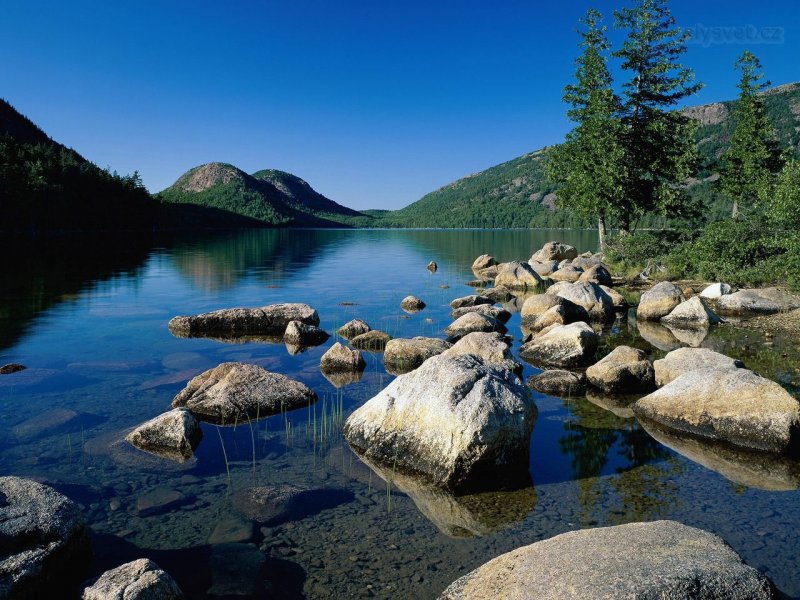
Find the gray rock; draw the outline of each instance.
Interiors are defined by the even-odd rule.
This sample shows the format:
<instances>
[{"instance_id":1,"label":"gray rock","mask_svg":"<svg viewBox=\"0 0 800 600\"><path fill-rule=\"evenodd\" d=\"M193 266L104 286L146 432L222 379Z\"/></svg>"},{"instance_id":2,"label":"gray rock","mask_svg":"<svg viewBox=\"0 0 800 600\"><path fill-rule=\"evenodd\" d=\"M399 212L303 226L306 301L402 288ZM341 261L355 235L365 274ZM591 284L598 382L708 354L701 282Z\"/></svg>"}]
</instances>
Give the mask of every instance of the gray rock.
<instances>
[{"instance_id":1,"label":"gray rock","mask_svg":"<svg viewBox=\"0 0 800 600\"><path fill-rule=\"evenodd\" d=\"M320 322L317 311L309 305L297 303L280 303L252 309L244 308L224 309L192 316L179 316L169 320L169 328L173 335L180 337L190 337L207 333L258 334L257 333L282 335L290 321L298 321L310 325L318 326Z\"/></svg>"},{"instance_id":2,"label":"gray rock","mask_svg":"<svg viewBox=\"0 0 800 600\"><path fill-rule=\"evenodd\" d=\"M137 448L155 455L179 462L184 462L192 457L194 451L202 437L202 431L198 421L190 411L184 408L177 408L160 415L140 425L128 434L125 439Z\"/></svg>"},{"instance_id":3,"label":"gray rock","mask_svg":"<svg viewBox=\"0 0 800 600\"><path fill-rule=\"evenodd\" d=\"M291 518L292 514L302 502L302 498L307 489L293 484L279 484L266 486L258 486L238 491L232 496L232 502L235 509L246 518L261 524L274 524L286 521Z\"/></svg>"},{"instance_id":4,"label":"gray rock","mask_svg":"<svg viewBox=\"0 0 800 600\"><path fill-rule=\"evenodd\" d=\"M207 541L208 544L234 543L247 543L254 539L256 531L255 523L251 520L235 515L227 515L217 522Z\"/></svg>"},{"instance_id":5,"label":"gray rock","mask_svg":"<svg viewBox=\"0 0 800 600\"><path fill-rule=\"evenodd\" d=\"M577 251L574 247L558 241L553 241L547 243L530 258L542 262L553 260L561 261L566 260L574 260L578 255Z\"/></svg>"},{"instance_id":6,"label":"gray rock","mask_svg":"<svg viewBox=\"0 0 800 600\"><path fill-rule=\"evenodd\" d=\"M619 293L613 289L605 285L600 284L600 288L610 297L613 306L616 311L625 310L628 308L629 304L627 300Z\"/></svg>"},{"instance_id":7,"label":"gray rock","mask_svg":"<svg viewBox=\"0 0 800 600\"><path fill-rule=\"evenodd\" d=\"M392 374L401 374L409 372L417 368L426 360L447 350L452 344L437 338L415 337L411 339L394 338L387 343L384 352L384 365L387 371Z\"/></svg>"},{"instance_id":8,"label":"gray rock","mask_svg":"<svg viewBox=\"0 0 800 600\"><path fill-rule=\"evenodd\" d=\"M171 576L159 568L157 564L148 559L140 559L119 566L104 573L83 590L82 600L178 600L183 598L183 593Z\"/></svg>"},{"instance_id":9,"label":"gray rock","mask_svg":"<svg viewBox=\"0 0 800 600\"><path fill-rule=\"evenodd\" d=\"M492 287L484 290L480 292L480 295L490 300L492 304L500 302L506 302L512 296L508 289Z\"/></svg>"},{"instance_id":10,"label":"gray rock","mask_svg":"<svg viewBox=\"0 0 800 600\"><path fill-rule=\"evenodd\" d=\"M755 289L741 290L731 294L721 296L717 301L716 308L720 315L743 317L758 315L771 314L800 308L800 297L776 288Z\"/></svg>"},{"instance_id":11,"label":"gray rock","mask_svg":"<svg viewBox=\"0 0 800 600\"><path fill-rule=\"evenodd\" d=\"M345 339L349 340L357 336L371 331L370 326L364 321L360 319L353 319L338 329L337 334Z\"/></svg>"},{"instance_id":12,"label":"gray rock","mask_svg":"<svg viewBox=\"0 0 800 600\"><path fill-rule=\"evenodd\" d=\"M557 296L564 298L574 304L584 309L588 315L589 319L593 321L613 321L615 318L614 304L612 300L603 290L599 285L591 282L579 282L572 284L563 286L556 293Z\"/></svg>"},{"instance_id":13,"label":"gray rock","mask_svg":"<svg viewBox=\"0 0 800 600\"><path fill-rule=\"evenodd\" d=\"M0 477L0 598L46 598L53 589L68 589L70 585L79 582L89 560L89 545L83 516L78 505L48 486L15 476Z\"/></svg>"},{"instance_id":14,"label":"gray rock","mask_svg":"<svg viewBox=\"0 0 800 600\"><path fill-rule=\"evenodd\" d=\"M369 460L402 471L417 473L432 485L456 491L486 486L500 486L507 475L519 476L521 464L527 466L530 436L536 416L536 408L529 391L512 372L468 353L461 356L435 356L411 373L399 376L382 391L355 411L344 424L343 433L350 445Z\"/></svg>"},{"instance_id":15,"label":"gray rock","mask_svg":"<svg viewBox=\"0 0 800 600\"><path fill-rule=\"evenodd\" d=\"M681 303L685 301L685 297L681 289L673 283L664 281L657 284L649 290L642 294L637 310L637 319L644 321L656 321L667 315Z\"/></svg>"},{"instance_id":16,"label":"gray rock","mask_svg":"<svg viewBox=\"0 0 800 600\"><path fill-rule=\"evenodd\" d=\"M662 359L653 362L656 385L660 387L668 384L678 377L691 371L712 369L717 370L735 369L745 367L742 362L706 348L680 348L670 352Z\"/></svg>"},{"instance_id":17,"label":"gray rock","mask_svg":"<svg viewBox=\"0 0 800 600\"><path fill-rule=\"evenodd\" d=\"M468 313L473 312L489 316L498 320L502 323L507 323L511 317L511 313L503 308L496 307L489 304L480 304L482 305L470 306L466 306L452 310L450 316L455 320Z\"/></svg>"},{"instance_id":18,"label":"gray rock","mask_svg":"<svg viewBox=\"0 0 800 600\"><path fill-rule=\"evenodd\" d=\"M364 370L366 365L361 352L359 350L351 349L336 341L332 347L325 352L321 358L320 364L320 368L323 373L337 373L360 372Z\"/></svg>"},{"instance_id":19,"label":"gray rock","mask_svg":"<svg viewBox=\"0 0 800 600\"><path fill-rule=\"evenodd\" d=\"M466 307L473 307L481 305L492 305L496 302L486 296L474 294L454 299L450 303L450 307L453 309L458 309Z\"/></svg>"},{"instance_id":20,"label":"gray rock","mask_svg":"<svg viewBox=\"0 0 800 600\"><path fill-rule=\"evenodd\" d=\"M780 453L795 452L797 444L800 422L800 403L776 383L761 377L746 369L702 369L685 373L653 393L637 401L633 408L637 418L650 420L670 430L752 449Z\"/></svg>"},{"instance_id":21,"label":"gray rock","mask_svg":"<svg viewBox=\"0 0 800 600\"><path fill-rule=\"evenodd\" d=\"M573 283L566 281L560 281L562 282L557 282L551 285L545 290L545 294L552 295L558 295L560 291L569 288Z\"/></svg>"},{"instance_id":22,"label":"gray rock","mask_svg":"<svg viewBox=\"0 0 800 600\"><path fill-rule=\"evenodd\" d=\"M292 344L306 347L319 345L323 343L330 337L328 333L316 326L312 325L308 325L298 321L290 321L287 326L282 340L287 344Z\"/></svg>"},{"instance_id":23,"label":"gray rock","mask_svg":"<svg viewBox=\"0 0 800 600\"><path fill-rule=\"evenodd\" d=\"M693 330L696 329L707 329L720 321L719 317L708 307L700 296L695 296L690 299L678 305L667 315L661 318L661 323L672 328Z\"/></svg>"},{"instance_id":24,"label":"gray rock","mask_svg":"<svg viewBox=\"0 0 800 600\"><path fill-rule=\"evenodd\" d=\"M528 263L523 263L516 261L504 263L498 266L498 273L495 279L495 286L502 287L512 290L521 290L534 289L540 286L542 279L533 269Z\"/></svg>"},{"instance_id":25,"label":"gray rock","mask_svg":"<svg viewBox=\"0 0 800 600\"><path fill-rule=\"evenodd\" d=\"M669 600L766 600L773 598L772 587L768 580L754 569L744 564L739 556L718 536L674 521L654 521L568 532L501 555L454 582L439 596L443 600L475 600L489 598L557 600L614 599L627 598Z\"/></svg>"},{"instance_id":26,"label":"gray rock","mask_svg":"<svg viewBox=\"0 0 800 600\"><path fill-rule=\"evenodd\" d=\"M506 329L504 325L497 320L489 316L474 312L470 312L460 317L444 330L445 334L451 339L457 339L473 332L496 332L505 333Z\"/></svg>"},{"instance_id":27,"label":"gray rock","mask_svg":"<svg viewBox=\"0 0 800 600\"><path fill-rule=\"evenodd\" d=\"M487 254L485 254L476 258L472 265L472 271L481 271L487 268L498 265L498 263L493 257Z\"/></svg>"},{"instance_id":28,"label":"gray rock","mask_svg":"<svg viewBox=\"0 0 800 600\"><path fill-rule=\"evenodd\" d=\"M590 326L583 322L579 322L561 326L556 325L548 330L543 330L542 334L520 347L520 356L536 365L540 365L560 367L572 367L581 366L591 362L597 349L598 341L597 335Z\"/></svg>"},{"instance_id":29,"label":"gray rock","mask_svg":"<svg viewBox=\"0 0 800 600\"><path fill-rule=\"evenodd\" d=\"M528 386L541 393L552 396L569 398L584 395L586 390L586 377L582 374L564 370L546 370L539 374L530 377L527 382Z\"/></svg>"},{"instance_id":30,"label":"gray rock","mask_svg":"<svg viewBox=\"0 0 800 600\"><path fill-rule=\"evenodd\" d=\"M43 412L45 413L35 415L12 427L11 431L18 440L25 441L31 440L43 435L52 434L62 429L74 428L81 416L80 413L68 408L54 408Z\"/></svg>"},{"instance_id":31,"label":"gray rock","mask_svg":"<svg viewBox=\"0 0 800 600\"><path fill-rule=\"evenodd\" d=\"M711 299L716 299L720 297L731 293L731 286L726 283L719 282L719 283L710 284L700 292L700 297Z\"/></svg>"},{"instance_id":32,"label":"gray rock","mask_svg":"<svg viewBox=\"0 0 800 600\"><path fill-rule=\"evenodd\" d=\"M582 270L569 264L553 272L549 277L552 280L558 282L568 282L573 283L578 281L583 274Z\"/></svg>"},{"instance_id":33,"label":"gray rock","mask_svg":"<svg viewBox=\"0 0 800 600\"><path fill-rule=\"evenodd\" d=\"M532 268L542 277L548 277L556 271L557 271L559 266L559 262L555 260L548 261L544 262L540 262L532 259L529 263Z\"/></svg>"},{"instance_id":34,"label":"gray rock","mask_svg":"<svg viewBox=\"0 0 800 600\"><path fill-rule=\"evenodd\" d=\"M644 351L626 346L619 346L598 362L586 369L586 377L591 384L606 393L619 394L628 394L653 391L655 384L654 368Z\"/></svg>"},{"instance_id":35,"label":"gray rock","mask_svg":"<svg viewBox=\"0 0 800 600\"><path fill-rule=\"evenodd\" d=\"M350 342L351 346L358 349L374 352L382 352L385 348L386 344L393 338L387 333L376 330L372 330L366 333L361 334L351 339Z\"/></svg>"},{"instance_id":36,"label":"gray rock","mask_svg":"<svg viewBox=\"0 0 800 600\"><path fill-rule=\"evenodd\" d=\"M236 422L254 418L260 418L307 406L317 400L317 395L305 385L280 374L272 373L256 365L233 362L226 362L191 379L185 388L174 397L172 404L173 408L186 407L203 420L230 425Z\"/></svg>"},{"instance_id":37,"label":"gray rock","mask_svg":"<svg viewBox=\"0 0 800 600\"><path fill-rule=\"evenodd\" d=\"M474 332L466 335L459 340L442 355L452 357L467 354L478 356L487 362L500 365L520 375L522 366L515 362L508 338L497 332Z\"/></svg>"},{"instance_id":38,"label":"gray rock","mask_svg":"<svg viewBox=\"0 0 800 600\"><path fill-rule=\"evenodd\" d=\"M561 305L567 302L564 298L550 294L535 294L526 298L520 310L521 319L523 324L527 326L532 324L544 313L553 308Z\"/></svg>"},{"instance_id":39,"label":"gray rock","mask_svg":"<svg viewBox=\"0 0 800 600\"><path fill-rule=\"evenodd\" d=\"M611 286L613 282L610 272L603 265L599 264L590 267L581 274L579 281L585 281L604 286Z\"/></svg>"},{"instance_id":40,"label":"gray rock","mask_svg":"<svg viewBox=\"0 0 800 600\"><path fill-rule=\"evenodd\" d=\"M422 300L415 296L411 295L404 297L400 304L401 309L407 312L413 313L418 312L424 309L426 305Z\"/></svg>"},{"instance_id":41,"label":"gray rock","mask_svg":"<svg viewBox=\"0 0 800 600\"><path fill-rule=\"evenodd\" d=\"M8 363L0 367L0 375L4 375L16 373L25 370L26 368L25 366L17 363Z\"/></svg>"}]
</instances>

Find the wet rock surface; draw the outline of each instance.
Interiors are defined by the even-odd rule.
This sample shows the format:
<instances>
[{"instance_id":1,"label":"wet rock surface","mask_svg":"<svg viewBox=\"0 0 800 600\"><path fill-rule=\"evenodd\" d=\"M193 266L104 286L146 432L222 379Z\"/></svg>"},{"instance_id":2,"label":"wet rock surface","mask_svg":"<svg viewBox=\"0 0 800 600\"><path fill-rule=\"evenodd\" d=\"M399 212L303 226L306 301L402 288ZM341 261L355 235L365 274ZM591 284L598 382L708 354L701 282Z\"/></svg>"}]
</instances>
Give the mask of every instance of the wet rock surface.
<instances>
[{"instance_id":1,"label":"wet rock surface","mask_svg":"<svg viewBox=\"0 0 800 600\"><path fill-rule=\"evenodd\" d=\"M303 323L299 321L290 321L287 326L283 338L284 343L302 346L314 346L322 344L330 337L328 333L316 326Z\"/></svg>"}]
</instances>

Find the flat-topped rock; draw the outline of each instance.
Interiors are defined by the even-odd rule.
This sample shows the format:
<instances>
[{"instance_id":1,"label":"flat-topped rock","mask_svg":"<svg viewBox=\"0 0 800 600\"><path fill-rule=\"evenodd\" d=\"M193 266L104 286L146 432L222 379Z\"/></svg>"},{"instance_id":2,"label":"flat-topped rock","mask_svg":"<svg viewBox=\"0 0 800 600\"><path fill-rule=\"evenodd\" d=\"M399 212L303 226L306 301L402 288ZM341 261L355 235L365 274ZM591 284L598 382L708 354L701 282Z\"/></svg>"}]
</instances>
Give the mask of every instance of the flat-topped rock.
<instances>
[{"instance_id":1,"label":"flat-topped rock","mask_svg":"<svg viewBox=\"0 0 800 600\"><path fill-rule=\"evenodd\" d=\"M707 329L713 325L719 323L720 319L706 304L704 300L699 296L695 296L678 305L667 315L661 318L661 323L673 328L694 330L695 329Z\"/></svg>"},{"instance_id":2,"label":"flat-topped rock","mask_svg":"<svg viewBox=\"0 0 800 600\"><path fill-rule=\"evenodd\" d=\"M673 521L654 521L568 532L503 554L454 582L439 597L443 600L482 600L488 598L554 600L618 599L689 600L770 600L774 597L770 582L756 570L744 564L739 556L719 536Z\"/></svg>"},{"instance_id":3,"label":"flat-topped rock","mask_svg":"<svg viewBox=\"0 0 800 600\"><path fill-rule=\"evenodd\" d=\"M302 383L280 374L272 373L256 365L234 362L226 362L191 379L185 388L174 397L172 404L173 408L186 407L203 420L230 425L236 422L254 418L260 418L307 406L317 400L317 394Z\"/></svg>"},{"instance_id":4,"label":"flat-topped rock","mask_svg":"<svg viewBox=\"0 0 800 600\"><path fill-rule=\"evenodd\" d=\"M549 278L556 282L563 281L573 283L578 281L583 274L583 270L570 264L556 270L549 275Z\"/></svg>"},{"instance_id":5,"label":"flat-topped rock","mask_svg":"<svg viewBox=\"0 0 800 600\"><path fill-rule=\"evenodd\" d=\"M685 297L682 290L673 283L664 281L657 284L649 290L642 294L637 310L637 319L644 321L656 321L667 315L681 303L685 301Z\"/></svg>"},{"instance_id":6,"label":"flat-topped rock","mask_svg":"<svg viewBox=\"0 0 800 600\"><path fill-rule=\"evenodd\" d=\"M338 335L343 338L349 340L357 336L371 331L370 326L364 321L360 319L353 319L345 324L336 331Z\"/></svg>"},{"instance_id":7,"label":"flat-topped rock","mask_svg":"<svg viewBox=\"0 0 800 600\"><path fill-rule=\"evenodd\" d=\"M190 411L184 408L177 408L160 415L140 425L128 434L125 439L134 446L151 454L179 462L184 462L191 458L202 437L202 431L198 421Z\"/></svg>"},{"instance_id":8,"label":"flat-topped rock","mask_svg":"<svg viewBox=\"0 0 800 600\"><path fill-rule=\"evenodd\" d=\"M498 273L495 279L495 286L502 287L512 290L524 290L537 288L541 284L542 279L533 269L528 263L524 263L517 261L512 261L498 266Z\"/></svg>"},{"instance_id":9,"label":"flat-topped rock","mask_svg":"<svg viewBox=\"0 0 800 600\"><path fill-rule=\"evenodd\" d=\"M707 369L722 370L743 368L744 364L739 359L734 359L709 349L703 348L680 348L671 351L662 359L653 362L656 385L660 387L666 385L678 377L688 372Z\"/></svg>"},{"instance_id":10,"label":"flat-topped rock","mask_svg":"<svg viewBox=\"0 0 800 600\"><path fill-rule=\"evenodd\" d=\"M648 419L670 430L752 449L778 453L796 453L800 444L800 403L779 385L746 369L705 369L686 372L658 390L636 402L632 408L638 419Z\"/></svg>"},{"instance_id":11,"label":"flat-topped rock","mask_svg":"<svg viewBox=\"0 0 800 600\"><path fill-rule=\"evenodd\" d=\"M319 345L325 342L330 337L328 333L316 326L306 324L296 320L288 322L283 338L284 343L306 347Z\"/></svg>"},{"instance_id":12,"label":"flat-topped rock","mask_svg":"<svg viewBox=\"0 0 800 600\"><path fill-rule=\"evenodd\" d=\"M104 573L83 590L82 600L178 600L184 597L180 588L171 576L161 569L152 561L148 559L140 559L119 566Z\"/></svg>"},{"instance_id":13,"label":"flat-topped rock","mask_svg":"<svg viewBox=\"0 0 800 600\"><path fill-rule=\"evenodd\" d=\"M473 294L453 299L450 303L450 307L453 309L458 309L466 307L474 307L480 305L490 305L495 304L495 301L488 297L483 295Z\"/></svg>"},{"instance_id":14,"label":"flat-topped rock","mask_svg":"<svg viewBox=\"0 0 800 600\"><path fill-rule=\"evenodd\" d=\"M449 349L452 345L446 341L437 338L415 337L411 339L394 338L387 343L384 352L384 365L387 371L393 374L400 374L409 372L419 367L424 361Z\"/></svg>"},{"instance_id":15,"label":"flat-topped rock","mask_svg":"<svg viewBox=\"0 0 800 600\"><path fill-rule=\"evenodd\" d=\"M388 333L376 330L371 330L371 331L355 336L350 341L350 345L354 348L374 352L382 352L385 348L386 344L392 339Z\"/></svg>"},{"instance_id":16,"label":"flat-topped rock","mask_svg":"<svg viewBox=\"0 0 800 600\"><path fill-rule=\"evenodd\" d=\"M359 372L364 370L366 365L361 352L356 349L351 349L336 341L333 346L324 353L320 361L320 370L324 373L340 373Z\"/></svg>"},{"instance_id":17,"label":"flat-topped rock","mask_svg":"<svg viewBox=\"0 0 800 600\"><path fill-rule=\"evenodd\" d=\"M586 370L586 376L590 384L606 393L617 394L628 394L653 391L655 384L654 368L644 351L626 346L618 346L609 354Z\"/></svg>"},{"instance_id":18,"label":"flat-topped rock","mask_svg":"<svg viewBox=\"0 0 800 600\"><path fill-rule=\"evenodd\" d=\"M575 367L587 364L592 360L597 349L598 341L597 335L590 326L583 322L578 322L563 326L557 325L550 328L520 348L520 356L536 365L540 365L560 367Z\"/></svg>"},{"instance_id":19,"label":"flat-topped rock","mask_svg":"<svg viewBox=\"0 0 800 600\"><path fill-rule=\"evenodd\" d=\"M247 334L273 334L282 335L290 321L298 321L304 324L318 326L320 322L317 311L309 305L300 303L279 303L256 308L240 308L226 309L190 316L177 316L169 321L169 329L175 335L181 337L214 333Z\"/></svg>"},{"instance_id":20,"label":"flat-topped rock","mask_svg":"<svg viewBox=\"0 0 800 600\"><path fill-rule=\"evenodd\" d=\"M465 314L449 325L444 331L447 336L452 339L457 339L469 333L476 332L496 332L505 333L507 328L498 320L486 315L474 312L470 312Z\"/></svg>"},{"instance_id":21,"label":"flat-topped rock","mask_svg":"<svg viewBox=\"0 0 800 600\"><path fill-rule=\"evenodd\" d=\"M800 297L777 288L763 288L742 290L718 298L716 306L718 313L727 316L745 317L750 316L772 314L800 308Z\"/></svg>"}]
</instances>

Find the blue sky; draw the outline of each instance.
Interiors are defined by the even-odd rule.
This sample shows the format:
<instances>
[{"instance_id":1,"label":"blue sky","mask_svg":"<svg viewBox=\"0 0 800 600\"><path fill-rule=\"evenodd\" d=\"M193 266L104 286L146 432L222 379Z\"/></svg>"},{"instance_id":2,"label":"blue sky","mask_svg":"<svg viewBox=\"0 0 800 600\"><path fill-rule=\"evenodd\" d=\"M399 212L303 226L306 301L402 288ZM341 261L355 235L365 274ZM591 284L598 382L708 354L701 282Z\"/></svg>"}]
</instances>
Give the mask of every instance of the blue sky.
<instances>
[{"instance_id":1,"label":"blue sky","mask_svg":"<svg viewBox=\"0 0 800 600\"><path fill-rule=\"evenodd\" d=\"M453 180L562 139L569 127L561 100L563 86L572 80L577 20L591 4L610 19L613 9L631 2L562 0L558 2L463 0L393 2L296 0L250 2L164 1L65 2L4 0L0 30L0 94L57 140L71 146L96 163L126 173L138 170L151 192L162 190L190 167L209 161L230 162L249 172L273 167L296 173L327 196L354 208L398 208ZM737 55L748 47L759 56L774 84L800 80L800 3L796 0L673 0L671 7L680 24L716 36L711 44L693 43L685 61L706 85L690 104L733 98L737 79L731 67Z\"/></svg>"}]
</instances>

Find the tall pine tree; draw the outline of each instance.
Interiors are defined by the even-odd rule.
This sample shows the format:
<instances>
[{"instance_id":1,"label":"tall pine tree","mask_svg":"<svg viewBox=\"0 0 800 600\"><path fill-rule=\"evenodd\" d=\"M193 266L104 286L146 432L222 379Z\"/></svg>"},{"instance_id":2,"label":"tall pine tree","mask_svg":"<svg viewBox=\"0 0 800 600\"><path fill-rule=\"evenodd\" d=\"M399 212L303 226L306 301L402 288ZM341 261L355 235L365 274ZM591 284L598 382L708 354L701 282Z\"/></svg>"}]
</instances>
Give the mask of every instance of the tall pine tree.
<instances>
[{"instance_id":1,"label":"tall pine tree","mask_svg":"<svg viewBox=\"0 0 800 600\"><path fill-rule=\"evenodd\" d=\"M582 22L586 29L580 33L582 53L576 60L576 82L565 88L563 100L571 106L566 115L578 125L567 135L565 143L550 151L546 169L547 177L560 186L556 194L558 204L579 214L597 218L601 250L603 250L607 218L619 216L619 207L624 199L621 179L625 172L623 159L624 152L620 142L622 128L617 116L621 106L612 88L612 79L608 70L606 55L609 49L601 14L596 10L590 8Z\"/></svg>"},{"instance_id":2,"label":"tall pine tree","mask_svg":"<svg viewBox=\"0 0 800 600\"><path fill-rule=\"evenodd\" d=\"M619 226L623 232L629 231L634 219L650 211L672 217L689 217L697 215L697 207L692 204L683 184L695 171L698 156L695 138L696 122L674 109L678 103L700 89L701 84L695 82L693 72L678 62L685 51L689 33L677 27L665 0L637 0L634 6L615 12L616 26L628 30L624 45L613 55L622 61L621 67L630 73L630 80L624 84L622 122L624 129L622 141L625 151L626 174L623 181L624 205L620 207Z\"/></svg>"},{"instance_id":3,"label":"tall pine tree","mask_svg":"<svg viewBox=\"0 0 800 600\"><path fill-rule=\"evenodd\" d=\"M734 127L729 146L723 155L720 176L720 185L723 193L733 201L732 217L736 218L741 207L751 207L757 200L759 193L769 184L772 174L780 170L782 161L780 148L774 129L767 116L761 94L770 84L764 77L759 59L749 51L745 51L737 60L735 68L742 72L738 86L740 94L732 112Z\"/></svg>"}]
</instances>

